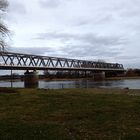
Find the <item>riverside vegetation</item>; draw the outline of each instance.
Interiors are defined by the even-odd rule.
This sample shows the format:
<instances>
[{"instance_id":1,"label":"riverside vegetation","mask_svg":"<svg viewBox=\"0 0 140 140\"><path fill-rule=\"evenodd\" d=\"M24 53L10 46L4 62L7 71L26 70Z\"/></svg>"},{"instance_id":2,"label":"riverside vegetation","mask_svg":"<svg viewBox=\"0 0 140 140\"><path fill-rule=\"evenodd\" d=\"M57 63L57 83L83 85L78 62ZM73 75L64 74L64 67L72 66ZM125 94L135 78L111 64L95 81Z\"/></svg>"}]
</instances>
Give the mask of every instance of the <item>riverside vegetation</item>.
<instances>
[{"instance_id":1,"label":"riverside vegetation","mask_svg":"<svg viewBox=\"0 0 140 140\"><path fill-rule=\"evenodd\" d=\"M136 140L140 139L140 90L118 89L62 89L56 90L34 89L0 88L0 139L13 140L47 140L95 140Z\"/></svg>"}]
</instances>

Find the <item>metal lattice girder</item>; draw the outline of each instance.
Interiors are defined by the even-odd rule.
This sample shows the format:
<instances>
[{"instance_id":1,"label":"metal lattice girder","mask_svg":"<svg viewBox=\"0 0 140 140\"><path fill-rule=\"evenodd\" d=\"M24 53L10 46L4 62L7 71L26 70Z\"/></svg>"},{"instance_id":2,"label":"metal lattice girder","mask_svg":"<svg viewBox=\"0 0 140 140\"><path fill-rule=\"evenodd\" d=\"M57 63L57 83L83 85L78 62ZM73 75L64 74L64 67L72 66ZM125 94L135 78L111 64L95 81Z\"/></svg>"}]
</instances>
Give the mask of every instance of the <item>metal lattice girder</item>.
<instances>
[{"instance_id":1,"label":"metal lattice girder","mask_svg":"<svg viewBox=\"0 0 140 140\"><path fill-rule=\"evenodd\" d=\"M0 69L12 69L10 68L17 69L38 69L42 70L49 69L55 70L59 69L64 70L101 70L107 71L111 70L116 71L124 71L123 65L122 64L114 63L110 63L91 61L79 60L73 59L61 58L45 56L34 55L17 53L7 52L0 52Z\"/></svg>"}]
</instances>

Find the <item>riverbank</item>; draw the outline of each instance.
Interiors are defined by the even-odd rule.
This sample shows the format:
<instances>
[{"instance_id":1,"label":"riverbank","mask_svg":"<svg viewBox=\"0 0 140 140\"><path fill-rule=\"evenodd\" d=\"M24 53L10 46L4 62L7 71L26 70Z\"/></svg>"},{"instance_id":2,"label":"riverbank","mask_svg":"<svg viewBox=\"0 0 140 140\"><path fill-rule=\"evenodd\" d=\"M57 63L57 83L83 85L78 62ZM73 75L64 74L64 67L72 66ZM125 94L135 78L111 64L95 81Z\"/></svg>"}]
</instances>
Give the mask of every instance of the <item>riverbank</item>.
<instances>
[{"instance_id":1,"label":"riverbank","mask_svg":"<svg viewBox=\"0 0 140 140\"><path fill-rule=\"evenodd\" d=\"M93 78L89 77L91 78L88 77L86 78L40 78L41 80L52 81L67 81L67 80L71 81L76 80L74 81L79 80L85 80L85 79L89 80L93 80ZM105 80L129 80L133 79L131 80L136 79L140 79L140 76L134 76L136 77L132 76L128 77L129 76L122 76L124 77L119 76L117 77L106 77Z\"/></svg>"},{"instance_id":2,"label":"riverbank","mask_svg":"<svg viewBox=\"0 0 140 140\"><path fill-rule=\"evenodd\" d=\"M55 140L59 139L60 140L87 140L91 139L106 140L119 140L117 139L125 140L140 139L140 90L118 89L96 89L98 88L90 89L66 89L56 90L34 89L0 88L0 139L7 139L29 140L33 139L36 140L40 139Z\"/></svg>"},{"instance_id":3,"label":"riverbank","mask_svg":"<svg viewBox=\"0 0 140 140\"><path fill-rule=\"evenodd\" d=\"M107 77L106 80L131 80L140 79L140 76L132 77L127 77L123 76L125 77Z\"/></svg>"}]
</instances>

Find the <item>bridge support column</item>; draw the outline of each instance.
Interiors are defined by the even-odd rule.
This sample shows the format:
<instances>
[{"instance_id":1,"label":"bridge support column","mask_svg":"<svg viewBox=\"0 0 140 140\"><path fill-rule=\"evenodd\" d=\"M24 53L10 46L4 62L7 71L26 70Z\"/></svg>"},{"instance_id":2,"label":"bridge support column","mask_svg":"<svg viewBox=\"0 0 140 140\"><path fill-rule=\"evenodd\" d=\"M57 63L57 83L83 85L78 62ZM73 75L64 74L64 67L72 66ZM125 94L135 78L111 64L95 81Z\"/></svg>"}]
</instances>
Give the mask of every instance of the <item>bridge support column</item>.
<instances>
[{"instance_id":1,"label":"bridge support column","mask_svg":"<svg viewBox=\"0 0 140 140\"><path fill-rule=\"evenodd\" d=\"M37 88L38 86L38 78L39 80L38 72L34 71L30 72L27 70L24 74L24 87L27 88Z\"/></svg>"},{"instance_id":2,"label":"bridge support column","mask_svg":"<svg viewBox=\"0 0 140 140\"><path fill-rule=\"evenodd\" d=\"M97 73L94 73L93 76L94 80L105 80L105 72L101 72Z\"/></svg>"}]
</instances>

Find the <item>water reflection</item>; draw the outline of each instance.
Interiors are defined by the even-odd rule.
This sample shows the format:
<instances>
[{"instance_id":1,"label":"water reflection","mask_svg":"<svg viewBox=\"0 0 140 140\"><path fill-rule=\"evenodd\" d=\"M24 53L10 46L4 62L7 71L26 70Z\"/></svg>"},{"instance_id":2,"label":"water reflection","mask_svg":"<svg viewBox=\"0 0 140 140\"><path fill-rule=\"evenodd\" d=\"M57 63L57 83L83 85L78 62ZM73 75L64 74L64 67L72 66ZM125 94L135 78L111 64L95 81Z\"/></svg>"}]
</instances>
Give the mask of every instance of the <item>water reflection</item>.
<instances>
[{"instance_id":1,"label":"water reflection","mask_svg":"<svg viewBox=\"0 0 140 140\"><path fill-rule=\"evenodd\" d=\"M41 80L38 85L35 86L39 88L51 89L55 89L72 88L93 88L97 87L102 88L122 88L129 87L131 89L140 89L140 80L119 80L111 81L113 80L109 81L101 81L85 80L72 80L68 81L70 80L64 81L66 80L62 81L46 81ZM25 87L24 82L22 81L13 81L13 82L12 86L15 87L23 87L21 88ZM11 87L11 81L0 81L0 87Z\"/></svg>"},{"instance_id":2,"label":"water reflection","mask_svg":"<svg viewBox=\"0 0 140 140\"><path fill-rule=\"evenodd\" d=\"M113 80L109 81L101 81L85 80L78 80L74 81L46 81L48 82L44 81L40 81L39 83L39 87L42 88L58 89L63 88L93 88L97 87L102 88L124 88L129 87L131 89L140 89L140 80L119 80L115 81L117 80L111 81Z\"/></svg>"},{"instance_id":3,"label":"water reflection","mask_svg":"<svg viewBox=\"0 0 140 140\"><path fill-rule=\"evenodd\" d=\"M39 83L37 82L32 84L26 83L24 81L24 87L27 88L39 88Z\"/></svg>"}]
</instances>

